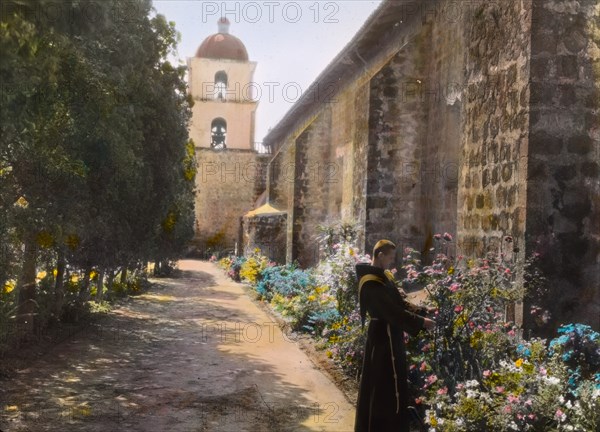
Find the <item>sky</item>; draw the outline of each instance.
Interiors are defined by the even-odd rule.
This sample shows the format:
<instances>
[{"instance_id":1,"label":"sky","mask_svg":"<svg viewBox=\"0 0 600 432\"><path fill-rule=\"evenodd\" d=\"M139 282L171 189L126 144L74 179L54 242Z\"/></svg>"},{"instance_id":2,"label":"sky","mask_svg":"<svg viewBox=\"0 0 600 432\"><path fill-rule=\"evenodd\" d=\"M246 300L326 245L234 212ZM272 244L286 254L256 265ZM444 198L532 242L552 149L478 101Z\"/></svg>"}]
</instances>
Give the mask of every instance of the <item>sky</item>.
<instances>
[{"instance_id":1,"label":"sky","mask_svg":"<svg viewBox=\"0 0 600 432\"><path fill-rule=\"evenodd\" d=\"M186 64L186 58L194 55L198 47L206 37L218 32L217 21L222 15L230 21L229 33L241 39L247 49L250 61L257 62L254 79L258 104L256 115L255 141L262 141L269 129L275 126L317 77L354 36L372 12L381 4L383 0L315 1L211 1L189 0L152 0L156 12L165 16L168 21L174 21L176 30L182 35L177 54L169 59L176 64Z\"/></svg>"}]
</instances>

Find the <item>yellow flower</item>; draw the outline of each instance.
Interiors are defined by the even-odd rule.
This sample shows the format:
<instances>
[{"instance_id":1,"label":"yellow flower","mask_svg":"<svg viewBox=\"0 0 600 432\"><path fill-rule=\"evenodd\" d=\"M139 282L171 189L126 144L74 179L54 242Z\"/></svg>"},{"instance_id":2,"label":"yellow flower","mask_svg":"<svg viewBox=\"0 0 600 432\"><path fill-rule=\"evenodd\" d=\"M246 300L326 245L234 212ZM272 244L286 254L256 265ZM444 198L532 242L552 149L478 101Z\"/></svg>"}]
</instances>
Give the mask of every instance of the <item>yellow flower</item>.
<instances>
[{"instance_id":1,"label":"yellow flower","mask_svg":"<svg viewBox=\"0 0 600 432\"><path fill-rule=\"evenodd\" d=\"M516 362L515 360L515 366L519 368L521 367L523 363L523 359L519 358Z\"/></svg>"},{"instance_id":2,"label":"yellow flower","mask_svg":"<svg viewBox=\"0 0 600 432\"><path fill-rule=\"evenodd\" d=\"M314 295L309 295L307 299L310 301L311 301L311 302L316 300L316 296Z\"/></svg>"},{"instance_id":3,"label":"yellow flower","mask_svg":"<svg viewBox=\"0 0 600 432\"><path fill-rule=\"evenodd\" d=\"M76 274L72 274L70 278L71 282L76 283L79 281L79 276Z\"/></svg>"},{"instance_id":4,"label":"yellow flower","mask_svg":"<svg viewBox=\"0 0 600 432\"><path fill-rule=\"evenodd\" d=\"M53 269L52 273L54 277L56 277L58 272L56 268L54 269Z\"/></svg>"},{"instance_id":5,"label":"yellow flower","mask_svg":"<svg viewBox=\"0 0 600 432\"><path fill-rule=\"evenodd\" d=\"M467 259L467 264L468 268L472 268L474 264L474 260L473 259L469 259L468 261Z\"/></svg>"},{"instance_id":6,"label":"yellow flower","mask_svg":"<svg viewBox=\"0 0 600 432\"><path fill-rule=\"evenodd\" d=\"M23 208L27 208L29 203L28 202L22 195L15 203L15 205L16 205Z\"/></svg>"},{"instance_id":7,"label":"yellow flower","mask_svg":"<svg viewBox=\"0 0 600 432\"><path fill-rule=\"evenodd\" d=\"M38 280L38 281L43 279L47 276L47 272L46 271L42 271L37 273L36 280Z\"/></svg>"},{"instance_id":8,"label":"yellow flower","mask_svg":"<svg viewBox=\"0 0 600 432\"><path fill-rule=\"evenodd\" d=\"M16 281L12 279L5 282L4 289L3 289L5 294L7 294L13 291L16 285Z\"/></svg>"},{"instance_id":9,"label":"yellow flower","mask_svg":"<svg viewBox=\"0 0 600 432\"><path fill-rule=\"evenodd\" d=\"M354 252L353 247L352 249L350 246L349 251L350 256L353 256L354 254Z\"/></svg>"},{"instance_id":10,"label":"yellow flower","mask_svg":"<svg viewBox=\"0 0 600 432\"><path fill-rule=\"evenodd\" d=\"M448 270L448 274L453 274L454 272L454 268L452 265Z\"/></svg>"},{"instance_id":11,"label":"yellow flower","mask_svg":"<svg viewBox=\"0 0 600 432\"><path fill-rule=\"evenodd\" d=\"M430 417L430 422L431 426L435 427L436 425L437 427L437 423L438 423L436 418L432 415Z\"/></svg>"},{"instance_id":12,"label":"yellow flower","mask_svg":"<svg viewBox=\"0 0 600 432\"><path fill-rule=\"evenodd\" d=\"M90 273L90 278L91 280L95 280L95 279L98 274L95 270L92 270Z\"/></svg>"},{"instance_id":13,"label":"yellow flower","mask_svg":"<svg viewBox=\"0 0 600 432\"><path fill-rule=\"evenodd\" d=\"M327 286L317 286L315 289L316 294L320 294L326 291L327 290Z\"/></svg>"},{"instance_id":14,"label":"yellow flower","mask_svg":"<svg viewBox=\"0 0 600 432\"><path fill-rule=\"evenodd\" d=\"M332 358L333 355L332 351L328 350L327 349L326 354L328 358Z\"/></svg>"}]
</instances>

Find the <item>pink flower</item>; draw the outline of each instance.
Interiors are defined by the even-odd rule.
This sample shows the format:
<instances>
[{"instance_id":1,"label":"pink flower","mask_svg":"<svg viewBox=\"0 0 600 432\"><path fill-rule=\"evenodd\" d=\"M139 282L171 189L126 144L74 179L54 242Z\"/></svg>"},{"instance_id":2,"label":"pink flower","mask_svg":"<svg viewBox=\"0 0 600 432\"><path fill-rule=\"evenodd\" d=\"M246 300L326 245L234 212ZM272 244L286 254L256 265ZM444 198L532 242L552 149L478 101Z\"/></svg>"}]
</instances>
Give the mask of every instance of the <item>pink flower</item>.
<instances>
[{"instance_id":1,"label":"pink flower","mask_svg":"<svg viewBox=\"0 0 600 432\"><path fill-rule=\"evenodd\" d=\"M441 238L441 234L437 233L439 234L435 234L434 237L436 240L440 240Z\"/></svg>"},{"instance_id":2,"label":"pink flower","mask_svg":"<svg viewBox=\"0 0 600 432\"><path fill-rule=\"evenodd\" d=\"M509 268L506 268L504 272L506 274L511 274L511 272Z\"/></svg>"},{"instance_id":3,"label":"pink flower","mask_svg":"<svg viewBox=\"0 0 600 432\"><path fill-rule=\"evenodd\" d=\"M448 390L447 387L443 387L443 388L438 389L437 393L438 395L442 395L447 394Z\"/></svg>"},{"instance_id":4,"label":"pink flower","mask_svg":"<svg viewBox=\"0 0 600 432\"><path fill-rule=\"evenodd\" d=\"M535 420L536 418L535 414L529 414L527 417L532 420Z\"/></svg>"},{"instance_id":5,"label":"pink flower","mask_svg":"<svg viewBox=\"0 0 600 432\"><path fill-rule=\"evenodd\" d=\"M506 405L503 410L506 413L511 413L512 411L511 407L510 405Z\"/></svg>"},{"instance_id":6,"label":"pink flower","mask_svg":"<svg viewBox=\"0 0 600 432\"><path fill-rule=\"evenodd\" d=\"M489 377L491 375L491 371L490 370L487 370L483 371L483 376L485 377Z\"/></svg>"},{"instance_id":7,"label":"pink flower","mask_svg":"<svg viewBox=\"0 0 600 432\"><path fill-rule=\"evenodd\" d=\"M463 306L459 305L457 305L454 309L454 310L456 313L460 313L463 309Z\"/></svg>"},{"instance_id":8,"label":"pink flower","mask_svg":"<svg viewBox=\"0 0 600 432\"><path fill-rule=\"evenodd\" d=\"M539 371L540 375L545 376L547 374L547 370L544 367L540 366Z\"/></svg>"},{"instance_id":9,"label":"pink flower","mask_svg":"<svg viewBox=\"0 0 600 432\"><path fill-rule=\"evenodd\" d=\"M518 402L520 398L511 394L509 394L507 398L509 403L511 403Z\"/></svg>"},{"instance_id":10,"label":"pink flower","mask_svg":"<svg viewBox=\"0 0 600 432\"><path fill-rule=\"evenodd\" d=\"M422 362L420 367L420 371L422 372L425 371L427 366L425 362Z\"/></svg>"},{"instance_id":11,"label":"pink flower","mask_svg":"<svg viewBox=\"0 0 600 432\"><path fill-rule=\"evenodd\" d=\"M443 236L446 241L452 241L452 237L449 233L445 232Z\"/></svg>"},{"instance_id":12,"label":"pink flower","mask_svg":"<svg viewBox=\"0 0 600 432\"><path fill-rule=\"evenodd\" d=\"M560 420L565 420L563 419L567 416L561 410L559 407L556 411L555 416L556 418Z\"/></svg>"},{"instance_id":13,"label":"pink flower","mask_svg":"<svg viewBox=\"0 0 600 432\"><path fill-rule=\"evenodd\" d=\"M514 330L511 329L507 334L510 336L515 336L515 334L516 334Z\"/></svg>"},{"instance_id":14,"label":"pink flower","mask_svg":"<svg viewBox=\"0 0 600 432\"><path fill-rule=\"evenodd\" d=\"M458 283L454 283L450 285L449 290L453 292L455 292L459 289L460 285Z\"/></svg>"},{"instance_id":15,"label":"pink flower","mask_svg":"<svg viewBox=\"0 0 600 432\"><path fill-rule=\"evenodd\" d=\"M391 269L391 273L394 274L398 273L397 272L397 270L398 269L395 268Z\"/></svg>"},{"instance_id":16,"label":"pink flower","mask_svg":"<svg viewBox=\"0 0 600 432\"><path fill-rule=\"evenodd\" d=\"M498 393L503 393L504 391L504 387L502 386L496 386L495 388Z\"/></svg>"},{"instance_id":17,"label":"pink flower","mask_svg":"<svg viewBox=\"0 0 600 432\"><path fill-rule=\"evenodd\" d=\"M460 389L464 388L464 384L462 383L460 383L456 385L456 389L458 390L462 390Z\"/></svg>"},{"instance_id":18,"label":"pink flower","mask_svg":"<svg viewBox=\"0 0 600 432\"><path fill-rule=\"evenodd\" d=\"M426 381L425 388L429 386L437 381L437 376L434 374L427 376Z\"/></svg>"},{"instance_id":19,"label":"pink flower","mask_svg":"<svg viewBox=\"0 0 600 432\"><path fill-rule=\"evenodd\" d=\"M532 401L531 399L527 399L524 403L526 405L530 406L532 405Z\"/></svg>"}]
</instances>

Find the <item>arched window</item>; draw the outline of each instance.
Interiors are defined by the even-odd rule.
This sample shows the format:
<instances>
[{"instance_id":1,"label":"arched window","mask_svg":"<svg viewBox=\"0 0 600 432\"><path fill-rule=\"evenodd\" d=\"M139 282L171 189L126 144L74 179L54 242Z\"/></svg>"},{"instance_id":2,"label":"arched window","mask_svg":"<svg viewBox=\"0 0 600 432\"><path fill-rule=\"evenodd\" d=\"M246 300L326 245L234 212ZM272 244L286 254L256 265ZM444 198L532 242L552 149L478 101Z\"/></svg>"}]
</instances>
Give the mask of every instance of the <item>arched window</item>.
<instances>
[{"instance_id":1,"label":"arched window","mask_svg":"<svg viewBox=\"0 0 600 432\"><path fill-rule=\"evenodd\" d=\"M226 149L226 143L227 125L224 119L219 117L214 119L211 124L211 148L218 149Z\"/></svg>"},{"instance_id":2,"label":"arched window","mask_svg":"<svg viewBox=\"0 0 600 432\"><path fill-rule=\"evenodd\" d=\"M225 100L227 91L228 79L227 74L223 71L218 71L215 75L215 94L214 92L215 99Z\"/></svg>"}]
</instances>

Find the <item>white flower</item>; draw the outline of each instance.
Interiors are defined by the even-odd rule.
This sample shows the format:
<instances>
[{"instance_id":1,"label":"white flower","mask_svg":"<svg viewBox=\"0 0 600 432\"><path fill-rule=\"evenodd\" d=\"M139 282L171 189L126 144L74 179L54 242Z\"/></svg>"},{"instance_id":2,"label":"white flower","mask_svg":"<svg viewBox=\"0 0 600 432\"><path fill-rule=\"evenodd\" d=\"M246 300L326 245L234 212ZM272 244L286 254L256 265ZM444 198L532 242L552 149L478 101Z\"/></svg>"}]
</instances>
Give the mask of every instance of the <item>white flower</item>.
<instances>
[{"instance_id":1,"label":"white flower","mask_svg":"<svg viewBox=\"0 0 600 432\"><path fill-rule=\"evenodd\" d=\"M468 387L477 387L479 386L479 382L476 380L467 380L465 384L467 388Z\"/></svg>"},{"instance_id":2,"label":"white flower","mask_svg":"<svg viewBox=\"0 0 600 432\"><path fill-rule=\"evenodd\" d=\"M491 403L492 401L492 399L488 392L482 392L480 396L485 402Z\"/></svg>"},{"instance_id":3,"label":"white flower","mask_svg":"<svg viewBox=\"0 0 600 432\"><path fill-rule=\"evenodd\" d=\"M545 378L544 376L544 380L549 384L555 385L560 383L560 379L559 378L550 376L551 377L546 376Z\"/></svg>"},{"instance_id":4,"label":"white flower","mask_svg":"<svg viewBox=\"0 0 600 432\"><path fill-rule=\"evenodd\" d=\"M513 421L511 421L511 424L510 422L509 427L513 430L514 430L518 431L519 429L518 425Z\"/></svg>"},{"instance_id":5,"label":"white flower","mask_svg":"<svg viewBox=\"0 0 600 432\"><path fill-rule=\"evenodd\" d=\"M464 420L461 418L457 418L455 422L455 425L459 427L463 426L464 424Z\"/></svg>"},{"instance_id":6,"label":"white flower","mask_svg":"<svg viewBox=\"0 0 600 432\"><path fill-rule=\"evenodd\" d=\"M476 398L477 396L477 392L470 389L467 389L466 392L466 397L469 398Z\"/></svg>"}]
</instances>

